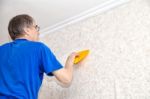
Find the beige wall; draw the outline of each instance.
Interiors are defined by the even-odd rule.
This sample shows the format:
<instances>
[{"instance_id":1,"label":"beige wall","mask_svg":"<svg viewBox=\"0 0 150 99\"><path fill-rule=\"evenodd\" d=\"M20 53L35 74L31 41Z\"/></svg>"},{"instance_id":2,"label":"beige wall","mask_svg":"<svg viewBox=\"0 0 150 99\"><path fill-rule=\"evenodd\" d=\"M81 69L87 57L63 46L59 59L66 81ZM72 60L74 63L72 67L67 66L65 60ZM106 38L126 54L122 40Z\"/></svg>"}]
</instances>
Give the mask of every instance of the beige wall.
<instances>
[{"instance_id":1,"label":"beige wall","mask_svg":"<svg viewBox=\"0 0 150 99\"><path fill-rule=\"evenodd\" d=\"M52 49L58 58L63 64L67 56L70 52L85 49L90 49L90 54L88 58L84 62L81 67L75 70L74 74L74 78L72 84L69 88L63 88L59 86L53 78L45 77L41 91L39 95L39 99L150 99L150 37L150 0L132 0L131 2L122 6L112 10L106 13L92 17L67 27L55 32L49 34L40 39L44 42Z\"/></svg>"}]
</instances>

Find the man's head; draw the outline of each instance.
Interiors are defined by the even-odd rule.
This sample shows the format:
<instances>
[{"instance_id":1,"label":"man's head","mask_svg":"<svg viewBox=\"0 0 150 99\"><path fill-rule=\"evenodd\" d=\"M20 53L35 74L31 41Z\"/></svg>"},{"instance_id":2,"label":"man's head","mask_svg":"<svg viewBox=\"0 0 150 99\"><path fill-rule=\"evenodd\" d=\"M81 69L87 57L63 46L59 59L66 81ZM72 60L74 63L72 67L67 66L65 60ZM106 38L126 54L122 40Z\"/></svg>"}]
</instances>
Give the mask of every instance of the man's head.
<instances>
[{"instance_id":1,"label":"man's head","mask_svg":"<svg viewBox=\"0 0 150 99\"><path fill-rule=\"evenodd\" d=\"M8 30L10 36L12 40L14 40L18 38L23 38L33 41L37 41L39 37L39 26L35 24L35 21L34 20L31 16L24 14L20 15L18 15L14 17L9 21Z\"/></svg>"}]
</instances>

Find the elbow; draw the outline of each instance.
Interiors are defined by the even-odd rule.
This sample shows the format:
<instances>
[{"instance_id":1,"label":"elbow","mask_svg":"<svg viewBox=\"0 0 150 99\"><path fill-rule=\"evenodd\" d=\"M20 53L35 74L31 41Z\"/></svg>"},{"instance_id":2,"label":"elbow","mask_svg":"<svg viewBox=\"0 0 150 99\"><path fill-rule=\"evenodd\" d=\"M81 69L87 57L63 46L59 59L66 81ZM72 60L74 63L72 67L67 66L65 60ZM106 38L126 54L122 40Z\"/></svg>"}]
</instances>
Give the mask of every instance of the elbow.
<instances>
[{"instance_id":1,"label":"elbow","mask_svg":"<svg viewBox=\"0 0 150 99\"><path fill-rule=\"evenodd\" d=\"M62 80L63 85L65 85L65 87L69 87L72 83L72 77L68 77L64 78L63 82Z\"/></svg>"},{"instance_id":2,"label":"elbow","mask_svg":"<svg viewBox=\"0 0 150 99\"><path fill-rule=\"evenodd\" d=\"M54 76L55 75L57 79L61 84L62 85L66 87L69 87L70 86L72 82L72 77L73 79L72 75L73 77L72 72L69 71L65 69L62 69L56 72L54 72Z\"/></svg>"},{"instance_id":3,"label":"elbow","mask_svg":"<svg viewBox=\"0 0 150 99\"><path fill-rule=\"evenodd\" d=\"M62 82L64 85L69 87L71 85L73 77L72 73L69 71L65 71L64 75L63 76L63 81Z\"/></svg>"}]
</instances>

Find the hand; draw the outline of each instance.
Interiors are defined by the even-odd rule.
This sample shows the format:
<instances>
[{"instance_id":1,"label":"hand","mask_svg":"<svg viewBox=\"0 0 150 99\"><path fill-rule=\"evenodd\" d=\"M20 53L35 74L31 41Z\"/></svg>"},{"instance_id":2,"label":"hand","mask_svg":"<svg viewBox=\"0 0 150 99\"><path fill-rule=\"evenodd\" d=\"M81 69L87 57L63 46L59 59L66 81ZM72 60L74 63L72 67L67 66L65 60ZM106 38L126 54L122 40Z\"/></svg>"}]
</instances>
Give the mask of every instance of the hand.
<instances>
[{"instance_id":1,"label":"hand","mask_svg":"<svg viewBox=\"0 0 150 99\"><path fill-rule=\"evenodd\" d=\"M76 57L80 56L77 54L79 53L74 52L70 54L67 59L67 64L69 64L73 65L74 63L75 56Z\"/></svg>"}]
</instances>

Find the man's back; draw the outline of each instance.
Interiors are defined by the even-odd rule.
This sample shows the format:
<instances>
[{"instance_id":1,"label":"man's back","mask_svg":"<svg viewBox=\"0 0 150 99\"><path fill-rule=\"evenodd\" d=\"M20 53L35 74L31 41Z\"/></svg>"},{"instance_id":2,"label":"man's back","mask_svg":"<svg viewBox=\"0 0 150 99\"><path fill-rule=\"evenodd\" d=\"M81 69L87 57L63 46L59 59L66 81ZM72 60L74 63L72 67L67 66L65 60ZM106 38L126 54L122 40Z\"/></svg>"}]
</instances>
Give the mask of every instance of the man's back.
<instances>
[{"instance_id":1,"label":"man's back","mask_svg":"<svg viewBox=\"0 0 150 99\"><path fill-rule=\"evenodd\" d=\"M56 69L61 68L62 68L61 64L57 63L55 58L49 49L41 43L37 42L29 41L25 39L16 39L16 40L10 43L8 43L0 47L0 99L37 99L38 93L38 91L41 85L43 77L43 74L44 72L49 73ZM51 60L53 59L50 59L51 57L55 59L53 64L52 64ZM51 66L50 65L54 65L57 67L56 68ZM46 55L47 53L48 55L48 56ZM48 66L46 67L47 64L49 67Z\"/></svg>"}]
</instances>

